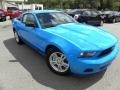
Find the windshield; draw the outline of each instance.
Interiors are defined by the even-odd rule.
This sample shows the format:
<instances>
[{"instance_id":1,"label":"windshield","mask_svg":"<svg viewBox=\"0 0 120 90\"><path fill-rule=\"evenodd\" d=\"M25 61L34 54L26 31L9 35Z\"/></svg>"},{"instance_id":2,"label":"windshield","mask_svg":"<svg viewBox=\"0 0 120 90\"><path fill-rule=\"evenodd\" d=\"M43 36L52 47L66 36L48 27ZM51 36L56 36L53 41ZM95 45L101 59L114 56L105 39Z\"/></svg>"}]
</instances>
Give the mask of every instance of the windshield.
<instances>
[{"instance_id":1,"label":"windshield","mask_svg":"<svg viewBox=\"0 0 120 90\"><path fill-rule=\"evenodd\" d=\"M111 13L114 15L119 15L119 12L115 11Z\"/></svg>"},{"instance_id":2,"label":"windshield","mask_svg":"<svg viewBox=\"0 0 120 90\"><path fill-rule=\"evenodd\" d=\"M54 27L61 24L73 23L77 22L68 15L62 12L52 12L50 13L41 13L37 14L37 17L39 21L41 26L43 29L51 27Z\"/></svg>"},{"instance_id":3,"label":"windshield","mask_svg":"<svg viewBox=\"0 0 120 90\"><path fill-rule=\"evenodd\" d=\"M93 11L92 10L91 15L96 16L98 15L98 12L97 11Z\"/></svg>"}]
</instances>

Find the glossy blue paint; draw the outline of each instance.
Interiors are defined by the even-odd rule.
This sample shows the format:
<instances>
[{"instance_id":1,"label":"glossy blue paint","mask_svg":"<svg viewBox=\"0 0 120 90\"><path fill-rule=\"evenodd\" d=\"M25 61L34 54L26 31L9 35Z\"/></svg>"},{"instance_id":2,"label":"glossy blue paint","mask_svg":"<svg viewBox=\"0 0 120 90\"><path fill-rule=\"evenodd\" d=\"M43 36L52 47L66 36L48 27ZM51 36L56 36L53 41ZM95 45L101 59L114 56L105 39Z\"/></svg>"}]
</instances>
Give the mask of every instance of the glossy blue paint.
<instances>
[{"instance_id":1,"label":"glossy blue paint","mask_svg":"<svg viewBox=\"0 0 120 90\"><path fill-rule=\"evenodd\" d=\"M62 12L61 11L51 10L42 10L37 11L30 11L25 13L30 13L34 15L36 20L37 20L38 27L34 28L32 27L28 27L23 23L15 18L12 23L13 24L13 28L17 31L19 35L24 41L29 43L29 45L35 48L37 48L38 51L44 53L45 55L45 51L47 47L47 46L51 45L55 46L61 50L65 55L70 65L70 68L72 73L81 74L90 74L94 73L99 72L105 69L109 66L116 56L118 52L117 39L112 35L104 30L104 28L98 28L93 26L77 23L78 22L74 23L62 24L54 27L43 29L41 27L40 23L39 23L35 14L40 13L58 12ZM87 52L94 51L98 53L102 51L111 47L114 46L114 50L109 54L99 58L95 56L90 58L81 58L79 57L81 52ZM93 69L93 71L91 72L83 72L87 69ZM103 67L105 68L102 68ZM100 69L101 68L103 69Z\"/></svg>"}]
</instances>

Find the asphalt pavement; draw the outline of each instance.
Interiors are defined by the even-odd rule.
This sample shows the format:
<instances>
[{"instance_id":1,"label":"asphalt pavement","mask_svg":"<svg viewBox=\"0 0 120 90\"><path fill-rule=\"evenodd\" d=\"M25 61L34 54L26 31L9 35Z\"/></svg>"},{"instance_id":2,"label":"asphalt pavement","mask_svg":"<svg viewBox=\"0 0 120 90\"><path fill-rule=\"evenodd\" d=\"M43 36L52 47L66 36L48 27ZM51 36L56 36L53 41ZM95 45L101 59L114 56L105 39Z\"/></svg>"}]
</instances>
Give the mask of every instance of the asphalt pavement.
<instances>
[{"instance_id":1,"label":"asphalt pavement","mask_svg":"<svg viewBox=\"0 0 120 90\"><path fill-rule=\"evenodd\" d=\"M118 55L109 68L105 71L94 75L86 76L85 77L77 75L61 76L55 74L50 71L46 64L45 57L39 54L34 50L25 44L21 45L16 44L12 30L11 22L9 21L5 21L7 22L0 22L0 90L54 90L52 89L59 90L120 90L120 55ZM120 23L116 23L114 24L104 24L104 26L103 27L107 29L107 31L114 35L120 40Z\"/></svg>"}]
</instances>

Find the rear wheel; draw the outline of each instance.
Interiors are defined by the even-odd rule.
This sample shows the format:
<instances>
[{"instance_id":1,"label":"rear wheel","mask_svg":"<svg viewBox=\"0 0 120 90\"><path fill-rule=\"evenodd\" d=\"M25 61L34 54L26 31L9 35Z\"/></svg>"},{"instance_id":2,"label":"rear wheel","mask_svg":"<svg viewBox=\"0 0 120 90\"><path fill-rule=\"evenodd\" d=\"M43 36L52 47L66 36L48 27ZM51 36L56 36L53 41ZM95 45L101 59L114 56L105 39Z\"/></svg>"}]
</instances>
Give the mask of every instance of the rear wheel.
<instances>
[{"instance_id":1,"label":"rear wheel","mask_svg":"<svg viewBox=\"0 0 120 90\"><path fill-rule=\"evenodd\" d=\"M60 75L65 75L69 73L69 64L65 55L59 50L55 48L51 48L49 49L48 49L47 53L48 65L51 70L56 73Z\"/></svg>"},{"instance_id":2,"label":"rear wheel","mask_svg":"<svg viewBox=\"0 0 120 90\"><path fill-rule=\"evenodd\" d=\"M100 26L103 26L104 22L102 20L100 23Z\"/></svg>"},{"instance_id":3,"label":"rear wheel","mask_svg":"<svg viewBox=\"0 0 120 90\"><path fill-rule=\"evenodd\" d=\"M16 41L18 44L22 44L23 43L18 34L15 30L14 32L14 37Z\"/></svg>"}]
</instances>

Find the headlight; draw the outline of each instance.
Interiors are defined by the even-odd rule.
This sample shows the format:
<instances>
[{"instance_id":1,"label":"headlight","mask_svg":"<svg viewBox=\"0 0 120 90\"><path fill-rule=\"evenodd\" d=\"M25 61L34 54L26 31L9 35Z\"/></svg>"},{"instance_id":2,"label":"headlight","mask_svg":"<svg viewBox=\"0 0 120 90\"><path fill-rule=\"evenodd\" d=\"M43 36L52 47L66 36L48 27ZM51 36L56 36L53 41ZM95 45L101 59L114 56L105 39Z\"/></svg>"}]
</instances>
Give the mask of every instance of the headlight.
<instances>
[{"instance_id":1,"label":"headlight","mask_svg":"<svg viewBox=\"0 0 120 90\"><path fill-rule=\"evenodd\" d=\"M80 55L81 58L91 57L95 55L97 53L95 52L81 52Z\"/></svg>"}]
</instances>

